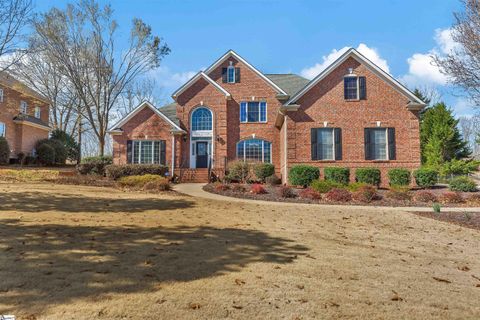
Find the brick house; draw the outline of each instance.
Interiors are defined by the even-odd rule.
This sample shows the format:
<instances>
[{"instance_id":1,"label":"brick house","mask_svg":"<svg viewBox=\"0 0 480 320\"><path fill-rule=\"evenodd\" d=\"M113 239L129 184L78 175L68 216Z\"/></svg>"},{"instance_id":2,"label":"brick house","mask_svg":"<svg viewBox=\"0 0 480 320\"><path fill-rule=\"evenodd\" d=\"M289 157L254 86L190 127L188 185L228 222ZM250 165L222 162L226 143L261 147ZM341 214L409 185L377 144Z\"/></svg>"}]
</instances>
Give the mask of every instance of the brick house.
<instances>
[{"instance_id":1,"label":"brick house","mask_svg":"<svg viewBox=\"0 0 480 320\"><path fill-rule=\"evenodd\" d=\"M16 159L19 153L30 154L34 153L34 146L36 142L41 139L47 138L51 129L49 126L49 103L47 99L38 93L17 80L6 72L0 72L0 136L6 137L10 148L10 159Z\"/></svg>"},{"instance_id":2,"label":"brick house","mask_svg":"<svg viewBox=\"0 0 480 320\"><path fill-rule=\"evenodd\" d=\"M141 104L109 131L113 138L113 154L115 163L161 163L169 166L172 173L189 177L193 180L204 180L207 167L221 176L228 162L235 160L273 162L277 174L287 183L288 169L295 164L308 164L320 167L337 166L348 167L354 170L359 167L379 167L382 172L382 183L386 184L386 173L389 168L398 167L413 169L420 166L419 113L426 105L390 75L352 48L346 52L311 81L294 74L263 74L234 51L229 51L205 70L197 74L171 95L175 102L158 109L147 102Z\"/></svg>"}]
</instances>

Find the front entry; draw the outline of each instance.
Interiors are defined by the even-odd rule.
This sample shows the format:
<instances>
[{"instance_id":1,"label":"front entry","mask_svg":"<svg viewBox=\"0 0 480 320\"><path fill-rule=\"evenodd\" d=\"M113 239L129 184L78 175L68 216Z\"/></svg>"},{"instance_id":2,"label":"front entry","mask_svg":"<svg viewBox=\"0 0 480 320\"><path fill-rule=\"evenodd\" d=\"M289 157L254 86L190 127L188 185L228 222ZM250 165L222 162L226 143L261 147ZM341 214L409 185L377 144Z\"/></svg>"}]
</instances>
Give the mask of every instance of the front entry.
<instances>
[{"instance_id":1,"label":"front entry","mask_svg":"<svg viewBox=\"0 0 480 320\"><path fill-rule=\"evenodd\" d=\"M196 144L196 168L207 168L208 166L208 142L201 141L197 141Z\"/></svg>"}]
</instances>

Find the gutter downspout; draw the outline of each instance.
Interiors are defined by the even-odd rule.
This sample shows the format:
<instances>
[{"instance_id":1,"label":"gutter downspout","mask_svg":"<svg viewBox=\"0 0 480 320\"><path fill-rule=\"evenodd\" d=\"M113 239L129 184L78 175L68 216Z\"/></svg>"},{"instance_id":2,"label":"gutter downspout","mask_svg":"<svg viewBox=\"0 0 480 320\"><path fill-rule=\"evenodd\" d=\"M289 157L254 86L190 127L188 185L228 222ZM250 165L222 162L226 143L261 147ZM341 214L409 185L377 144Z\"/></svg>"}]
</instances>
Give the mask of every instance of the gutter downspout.
<instances>
[{"instance_id":1,"label":"gutter downspout","mask_svg":"<svg viewBox=\"0 0 480 320\"><path fill-rule=\"evenodd\" d=\"M175 163L175 136L176 135L172 134L172 149L171 147L172 152L171 165L172 166L171 171L171 177L172 179L174 175Z\"/></svg>"},{"instance_id":2,"label":"gutter downspout","mask_svg":"<svg viewBox=\"0 0 480 320\"><path fill-rule=\"evenodd\" d=\"M285 128L284 133L284 170L285 184L289 183L288 182L288 149L287 136L288 138L287 132L288 128L287 121L287 114L285 111L284 116L284 124Z\"/></svg>"}]
</instances>

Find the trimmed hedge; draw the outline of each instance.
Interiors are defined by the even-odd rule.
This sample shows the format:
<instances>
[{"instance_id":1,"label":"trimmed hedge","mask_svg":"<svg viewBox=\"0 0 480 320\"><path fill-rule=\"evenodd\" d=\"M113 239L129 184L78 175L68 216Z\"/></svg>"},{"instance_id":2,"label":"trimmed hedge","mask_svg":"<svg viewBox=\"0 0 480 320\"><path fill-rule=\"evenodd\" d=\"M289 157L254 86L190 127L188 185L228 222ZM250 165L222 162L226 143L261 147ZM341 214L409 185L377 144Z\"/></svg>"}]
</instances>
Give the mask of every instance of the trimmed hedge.
<instances>
[{"instance_id":1,"label":"trimmed hedge","mask_svg":"<svg viewBox=\"0 0 480 320\"><path fill-rule=\"evenodd\" d=\"M421 168L417 170L415 170L413 176L414 174L415 181L418 186L422 188L430 188L434 186L437 183L438 179L438 173L436 170L427 168Z\"/></svg>"},{"instance_id":2,"label":"trimmed hedge","mask_svg":"<svg viewBox=\"0 0 480 320\"><path fill-rule=\"evenodd\" d=\"M61 141L54 139L43 139L36 142L35 147L36 148L38 154L38 150L42 145L46 144L53 148L54 150L53 157L54 155L54 160L51 164L65 164L67 159L67 150ZM42 163L46 164L48 163L44 162Z\"/></svg>"},{"instance_id":3,"label":"trimmed hedge","mask_svg":"<svg viewBox=\"0 0 480 320\"><path fill-rule=\"evenodd\" d=\"M324 169L324 176L325 180L333 181L341 184L346 185L349 183L350 179L350 170L349 168L339 167L328 167Z\"/></svg>"},{"instance_id":4,"label":"trimmed hedge","mask_svg":"<svg viewBox=\"0 0 480 320\"><path fill-rule=\"evenodd\" d=\"M105 175L105 166L113 164L113 158L110 156L97 156L95 157L89 157L83 158L80 164L76 168L79 173L83 175L88 174Z\"/></svg>"},{"instance_id":5,"label":"trimmed hedge","mask_svg":"<svg viewBox=\"0 0 480 320\"><path fill-rule=\"evenodd\" d=\"M119 178L127 176L142 175L150 174L154 175L165 176L168 171L168 167L166 166L154 164L126 164L122 165L107 165L105 168L106 176L115 180L119 179Z\"/></svg>"},{"instance_id":6,"label":"trimmed hedge","mask_svg":"<svg viewBox=\"0 0 480 320\"><path fill-rule=\"evenodd\" d=\"M314 180L310 185L311 188L316 191L320 193L326 193L335 188L341 188L345 185L343 185L337 182L329 180Z\"/></svg>"},{"instance_id":7,"label":"trimmed hedge","mask_svg":"<svg viewBox=\"0 0 480 320\"><path fill-rule=\"evenodd\" d=\"M476 192L477 190L476 184L472 179L465 176L461 176L455 178L450 181L449 185L449 189L453 191L472 192Z\"/></svg>"},{"instance_id":8,"label":"trimmed hedge","mask_svg":"<svg viewBox=\"0 0 480 320\"><path fill-rule=\"evenodd\" d=\"M10 155L10 148L8 142L5 137L0 137L0 164L7 164L9 163Z\"/></svg>"},{"instance_id":9,"label":"trimmed hedge","mask_svg":"<svg viewBox=\"0 0 480 320\"><path fill-rule=\"evenodd\" d=\"M253 166L253 169L255 176L263 182L265 182L266 177L272 176L275 172L275 168L273 164L269 163L258 163Z\"/></svg>"},{"instance_id":10,"label":"trimmed hedge","mask_svg":"<svg viewBox=\"0 0 480 320\"><path fill-rule=\"evenodd\" d=\"M45 144L40 144L36 149L38 160L41 164L46 165L53 165L55 162L55 150L50 144L44 143Z\"/></svg>"},{"instance_id":11,"label":"trimmed hedge","mask_svg":"<svg viewBox=\"0 0 480 320\"><path fill-rule=\"evenodd\" d=\"M228 181L232 181L245 182L250 178L251 174L251 164L247 162L241 161L235 161L228 164L228 173L226 177Z\"/></svg>"},{"instance_id":12,"label":"trimmed hedge","mask_svg":"<svg viewBox=\"0 0 480 320\"><path fill-rule=\"evenodd\" d=\"M289 174L289 181L292 185L303 186L307 186L311 184L315 180L319 179L320 175L320 171L318 167L306 165L295 165L290 169Z\"/></svg>"},{"instance_id":13,"label":"trimmed hedge","mask_svg":"<svg viewBox=\"0 0 480 320\"><path fill-rule=\"evenodd\" d=\"M390 169L388 172L389 184L392 185L400 185L402 186L409 185L411 181L411 175L409 170L402 168L393 168L395 169Z\"/></svg>"},{"instance_id":14,"label":"trimmed hedge","mask_svg":"<svg viewBox=\"0 0 480 320\"><path fill-rule=\"evenodd\" d=\"M381 176L380 169L376 168L357 168L355 172L357 182L361 182L377 186L380 184L381 180Z\"/></svg>"}]
</instances>

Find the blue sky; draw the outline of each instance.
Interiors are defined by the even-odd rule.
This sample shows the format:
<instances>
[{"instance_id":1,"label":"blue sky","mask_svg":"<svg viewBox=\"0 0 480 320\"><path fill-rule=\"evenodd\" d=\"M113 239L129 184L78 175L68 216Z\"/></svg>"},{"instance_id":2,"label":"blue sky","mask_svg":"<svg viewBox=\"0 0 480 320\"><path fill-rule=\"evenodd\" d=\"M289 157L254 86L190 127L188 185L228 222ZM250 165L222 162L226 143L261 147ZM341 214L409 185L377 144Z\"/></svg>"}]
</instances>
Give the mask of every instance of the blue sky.
<instances>
[{"instance_id":1,"label":"blue sky","mask_svg":"<svg viewBox=\"0 0 480 320\"><path fill-rule=\"evenodd\" d=\"M376 0L366 1L346 0L298 1L293 0L233 1L205 1L112 0L112 4L122 34L127 35L133 17L139 17L152 26L154 33L164 38L173 51L162 63L161 67L152 74L159 86L158 93L165 99L190 76L209 65L229 49L233 49L264 73L298 73L311 78L347 47L352 46L358 48L372 60L411 87L418 85L437 89L458 115L466 115L474 113L467 99L457 96L446 83L446 78L429 62L431 53L445 54L453 45L448 30L453 22L453 12L461 9L460 2L455 0ZM67 1L36 0L37 11L44 11L53 5L63 7Z\"/></svg>"}]
</instances>

